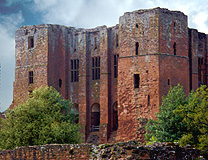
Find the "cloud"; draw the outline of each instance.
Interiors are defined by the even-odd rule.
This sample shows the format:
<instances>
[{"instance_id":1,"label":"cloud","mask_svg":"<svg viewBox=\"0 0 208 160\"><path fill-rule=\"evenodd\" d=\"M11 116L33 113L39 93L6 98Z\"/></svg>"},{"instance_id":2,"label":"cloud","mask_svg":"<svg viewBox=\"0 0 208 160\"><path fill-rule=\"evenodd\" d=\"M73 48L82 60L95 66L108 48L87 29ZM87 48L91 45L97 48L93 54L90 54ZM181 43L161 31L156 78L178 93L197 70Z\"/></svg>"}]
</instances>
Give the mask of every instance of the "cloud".
<instances>
[{"instance_id":1,"label":"cloud","mask_svg":"<svg viewBox=\"0 0 208 160\"><path fill-rule=\"evenodd\" d=\"M3 111L8 108L12 101L13 90L12 88L14 79L15 57L15 40L14 35L15 31L18 27L18 25L22 23L24 21L21 10L19 12L15 14L5 15L0 15L0 53L1 73L1 79L0 86L1 84L0 91L0 111Z\"/></svg>"},{"instance_id":2,"label":"cloud","mask_svg":"<svg viewBox=\"0 0 208 160\"><path fill-rule=\"evenodd\" d=\"M7 7L9 7L15 4L20 2L23 3L28 2L33 0L6 0L5 4L3 4Z\"/></svg>"},{"instance_id":3,"label":"cloud","mask_svg":"<svg viewBox=\"0 0 208 160\"><path fill-rule=\"evenodd\" d=\"M94 0L61 0L61 4L59 0L34 0L34 7L36 12L40 12L42 16L42 22L47 23L53 23L66 25L78 27L92 28L97 26L102 25L112 26L118 23L119 18L123 13L140 9L145 9L159 7L163 8L167 8L171 10L178 10L183 12L187 15L189 15L189 27L196 27L199 31L204 32L208 32L207 16L208 14L208 3L205 3L205 0L203 0L204 4L198 1L192 0L175 0L174 2L171 0L145 0L147 1L139 0L98 0L100 1ZM203 16L201 12L201 11L203 11Z\"/></svg>"}]
</instances>

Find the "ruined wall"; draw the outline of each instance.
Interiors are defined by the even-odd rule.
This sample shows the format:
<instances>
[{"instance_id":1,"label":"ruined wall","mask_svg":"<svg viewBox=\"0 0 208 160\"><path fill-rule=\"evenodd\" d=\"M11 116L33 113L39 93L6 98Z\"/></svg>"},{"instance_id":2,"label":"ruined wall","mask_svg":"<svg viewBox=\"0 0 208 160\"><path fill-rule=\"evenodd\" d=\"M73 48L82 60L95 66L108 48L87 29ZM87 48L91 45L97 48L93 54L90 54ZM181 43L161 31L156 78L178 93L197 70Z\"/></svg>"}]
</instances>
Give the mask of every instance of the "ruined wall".
<instances>
[{"instance_id":1,"label":"ruined wall","mask_svg":"<svg viewBox=\"0 0 208 160\"><path fill-rule=\"evenodd\" d=\"M164 9L159 11L159 54L160 54L159 58L160 88L159 86L160 92L160 103L161 105L162 96L167 94L171 84L173 87L179 83L184 86L184 91L188 94L190 90L189 89L189 71L188 48L188 39L187 20L187 16L185 15L181 12L175 11L171 11Z\"/></svg>"},{"instance_id":2,"label":"ruined wall","mask_svg":"<svg viewBox=\"0 0 208 160\"><path fill-rule=\"evenodd\" d=\"M18 29L15 34L15 57L16 61L15 68L15 80L13 88L14 91L13 96L14 104L17 105L27 100L29 91L31 92L35 87L46 86L47 84L47 77L48 53L48 29L46 25L40 25L38 26L24 26ZM33 83L29 85L29 71L33 71ZM31 45L31 38L33 39L32 46Z\"/></svg>"},{"instance_id":3,"label":"ruined wall","mask_svg":"<svg viewBox=\"0 0 208 160\"><path fill-rule=\"evenodd\" d=\"M196 29L189 29L189 48L190 72L190 88L194 90L195 90L202 84L208 85L207 84L207 73L208 69L207 62L208 61L207 54L207 49L208 45L207 40L207 35L203 33L198 32Z\"/></svg>"},{"instance_id":4,"label":"ruined wall","mask_svg":"<svg viewBox=\"0 0 208 160\"><path fill-rule=\"evenodd\" d=\"M4 150L0 152L0 159L4 160L13 159L25 159L29 160L38 159L36 160L45 159L57 159L61 160L78 159L152 159L150 160L157 159L172 159L170 160L179 159L190 159L203 158L198 150L190 148L184 148L174 144L157 144L150 146L140 146L133 142L129 142L125 143L109 144L98 145L100 146L84 144L78 145L67 144L63 145L45 145L41 146L19 147L12 150Z\"/></svg>"}]
</instances>

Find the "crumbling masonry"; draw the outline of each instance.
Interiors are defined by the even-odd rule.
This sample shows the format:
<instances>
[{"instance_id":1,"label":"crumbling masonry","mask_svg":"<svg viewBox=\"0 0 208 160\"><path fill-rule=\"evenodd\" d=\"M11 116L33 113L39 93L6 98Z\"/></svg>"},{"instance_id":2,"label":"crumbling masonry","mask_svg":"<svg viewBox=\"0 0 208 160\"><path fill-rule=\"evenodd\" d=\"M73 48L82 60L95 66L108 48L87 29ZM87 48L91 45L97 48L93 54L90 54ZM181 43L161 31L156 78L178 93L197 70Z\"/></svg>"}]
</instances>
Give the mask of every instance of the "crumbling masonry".
<instances>
[{"instance_id":1,"label":"crumbling masonry","mask_svg":"<svg viewBox=\"0 0 208 160\"><path fill-rule=\"evenodd\" d=\"M140 10L126 13L120 17L118 25L111 27L102 26L92 29L80 29L58 25L45 24L20 27L16 32L15 56L16 60L15 77L13 99L13 105L15 106L28 99L28 94L36 87L49 85L54 87L62 94L64 98L68 99L74 103L74 108L79 114L79 121L84 140L89 141L90 137L99 137L99 143L106 143L114 138L118 141L137 140L143 141L142 133L144 133L143 126L146 118L155 118L155 112L158 112L162 96L168 93L170 85L174 86L179 83L183 86L186 93L202 84L207 84L207 74L208 70L207 65L207 54L208 38L206 34L200 33L195 29L188 28L187 23L187 16L178 11L170 11L166 9L158 8L147 10Z\"/></svg>"}]
</instances>

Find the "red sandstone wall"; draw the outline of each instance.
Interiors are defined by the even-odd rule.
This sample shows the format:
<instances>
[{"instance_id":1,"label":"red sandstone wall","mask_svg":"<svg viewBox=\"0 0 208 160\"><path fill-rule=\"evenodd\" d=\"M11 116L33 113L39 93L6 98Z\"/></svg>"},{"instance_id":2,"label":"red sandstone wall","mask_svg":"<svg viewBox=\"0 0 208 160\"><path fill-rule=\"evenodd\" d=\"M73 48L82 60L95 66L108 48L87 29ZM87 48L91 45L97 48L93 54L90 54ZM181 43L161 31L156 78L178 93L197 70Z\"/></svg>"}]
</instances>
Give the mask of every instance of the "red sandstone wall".
<instances>
[{"instance_id":1,"label":"red sandstone wall","mask_svg":"<svg viewBox=\"0 0 208 160\"><path fill-rule=\"evenodd\" d=\"M39 25L41 26L24 26L17 30L15 34L15 43L16 41L15 50L15 57L16 61L15 70L15 80L13 88L14 89L13 94L14 105L17 105L27 100L28 96L28 91L32 91L35 87L44 86L48 85L47 84L47 76L48 52L47 53L48 47L48 28L43 25ZM31 36L35 37L34 38L34 47L28 49L28 37L30 37ZM33 79L34 83L29 85L29 71L33 71L33 74L34 78Z\"/></svg>"},{"instance_id":2,"label":"red sandstone wall","mask_svg":"<svg viewBox=\"0 0 208 160\"><path fill-rule=\"evenodd\" d=\"M157 9L153 10L142 10L129 13L125 13L124 16L120 17L119 26L119 43L120 49L118 65L118 116L119 126L117 135L117 141L125 141L134 139L143 141L143 137L141 135L145 132L140 127L139 122L142 118L146 118L155 117L154 113L158 111L159 91L159 64L157 55L152 55L158 53L158 15L158 10ZM139 88L134 88L134 74L140 74L140 83ZM138 51L138 55L136 55L136 49L135 44L137 41L139 44ZM150 102L148 105L148 96L150 98Z\"/></svg>"}]
</instances>

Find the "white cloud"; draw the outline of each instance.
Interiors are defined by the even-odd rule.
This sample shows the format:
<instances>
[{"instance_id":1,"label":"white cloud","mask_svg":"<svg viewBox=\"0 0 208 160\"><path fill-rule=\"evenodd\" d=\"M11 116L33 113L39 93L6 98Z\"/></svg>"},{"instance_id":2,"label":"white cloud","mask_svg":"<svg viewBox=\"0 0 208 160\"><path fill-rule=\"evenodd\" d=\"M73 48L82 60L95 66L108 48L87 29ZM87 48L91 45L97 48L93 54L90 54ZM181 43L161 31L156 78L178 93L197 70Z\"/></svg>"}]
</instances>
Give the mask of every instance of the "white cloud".
<instances>
[{"instance_id":1,"label":"white cloud","mask_svg":"<svg viewBox=\"0 0 208 160\"><path fill-rule=\"evenodd\" d=\"M12 101L13 89L14 74L15 60L14 61L15 53L15 42L14 35L15 31L18 27L17 26L24 21L21 10L20 12L16 14L4 15L0 15L0 53L1 73L1 81L0 86L1 84L0 91L0 111L3 111L8 108Z\"/></svg>"},{"instance_id":2,"label":"white cloud","mask_svg":"<svg viewBox=\"0 0 208 160\"><path fill-rule=\"evenodd\" d=\"M208 31L208 25L206 22L206 15L208 15L208 3L205 3L205 0L198 1L192 0L175 0L174 2L171 0L145 0L147 1L139 0L98 0L100 1L94 0L61 0L63 1L57 0L34 0L35 6L35 11L41 12L43 19L42 19L43 23L53 23L66 25L78 27L92 28L97 26L102 25L112 26L118 23L119 18L123 13L140 9L145 9L159 7L163 8L167 8L171 10L178 10L183 12L187 15L189 15L189 27L198 27L195 29L199 29L199 31L206 32ZM202 17L200 16L202 10L204 11Z\"/></svg>"}]
</instances>

